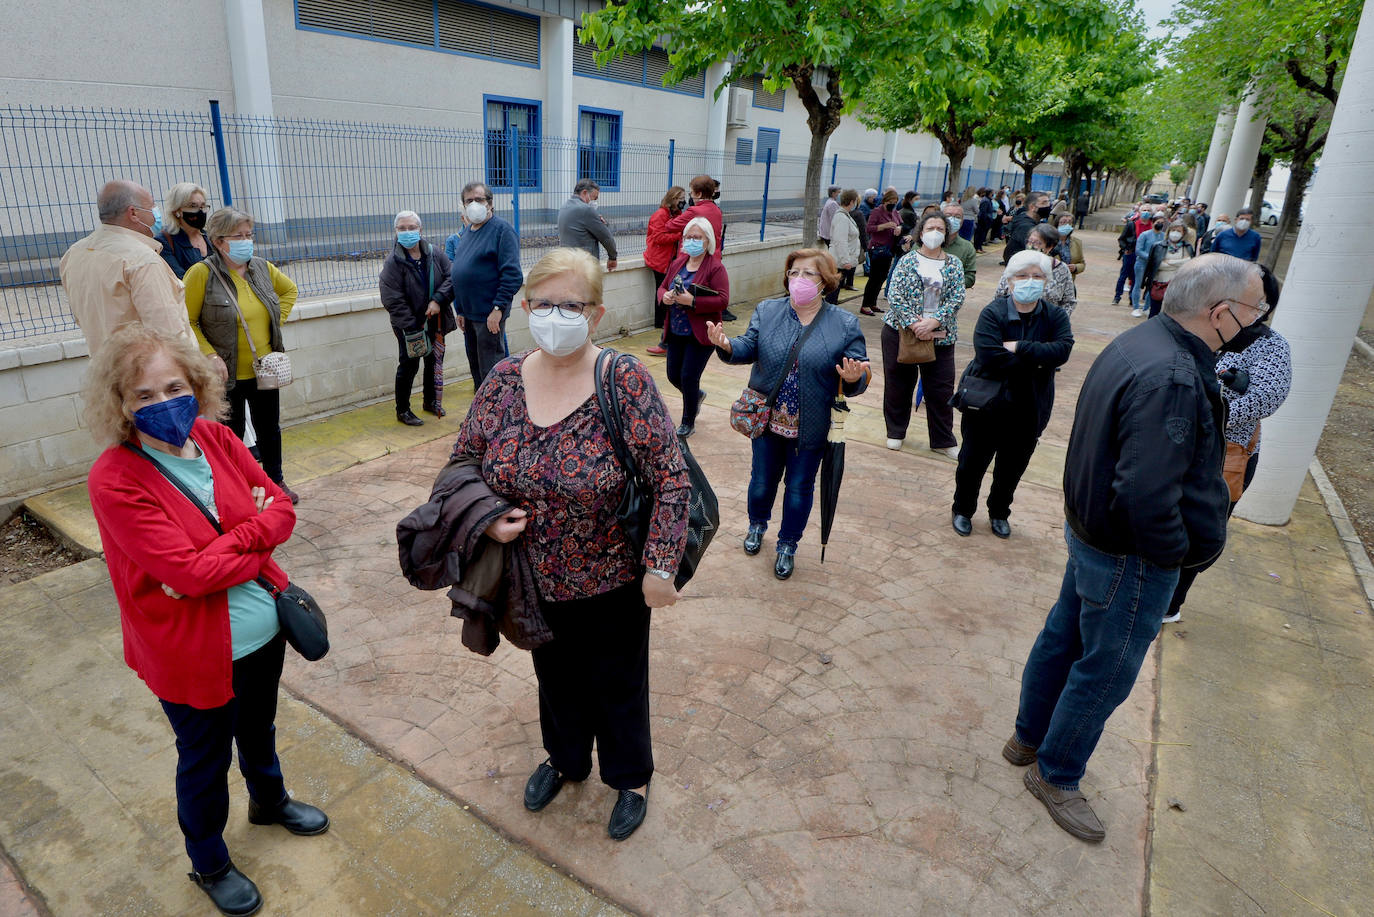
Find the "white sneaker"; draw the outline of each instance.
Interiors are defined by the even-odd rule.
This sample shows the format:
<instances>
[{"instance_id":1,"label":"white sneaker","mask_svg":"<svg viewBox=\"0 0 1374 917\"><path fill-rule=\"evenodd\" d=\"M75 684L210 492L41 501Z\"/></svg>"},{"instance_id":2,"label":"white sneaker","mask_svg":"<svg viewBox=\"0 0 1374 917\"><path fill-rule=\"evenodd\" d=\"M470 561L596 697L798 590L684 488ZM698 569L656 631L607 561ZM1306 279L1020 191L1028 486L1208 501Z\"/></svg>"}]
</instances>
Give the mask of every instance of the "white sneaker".
<instances>
[{"instance_id":1,"label":"white sneaker","mask_svg":"<svg viewBox=\"0 0 1374 917\"><path fill-rule=\"evenodd\" d=\"M898 439L888 438L886 441L886 447L891 450L900 450L903 443L903 439Z\"/></svg>"},{"instance_id":2,"label":"white sneaker","mask_svg":"<svg viewBox=\"0 0 1374 917\"><path fill-rule=\"evenodd\" d=\"M1130 313L1132 317L1141 317L1144 313L1139 309L1133 309Z\"/></svg>"},{"instance_id":3,"label":"white sneaker","mask_svg":"<svg viewBox=\"0 0 1374 917\"><path fill-rule=\"evenodd\" d=\"M957 446L952 446L950 447L940 448L930 447L930 451L943 455L949 458L958 460L959 450Z\"/></svg>"},{"instance_id":4,"label":"white sneaker","mask_svg":"<svg viewBox=\"0 0 1374 917\"><path fill-rule=\"evenodd\" d=\"M1172 614L1164 616L1161 623L1178 623L1181 619L1181 609Z\"/></svg>"}]
</instances>

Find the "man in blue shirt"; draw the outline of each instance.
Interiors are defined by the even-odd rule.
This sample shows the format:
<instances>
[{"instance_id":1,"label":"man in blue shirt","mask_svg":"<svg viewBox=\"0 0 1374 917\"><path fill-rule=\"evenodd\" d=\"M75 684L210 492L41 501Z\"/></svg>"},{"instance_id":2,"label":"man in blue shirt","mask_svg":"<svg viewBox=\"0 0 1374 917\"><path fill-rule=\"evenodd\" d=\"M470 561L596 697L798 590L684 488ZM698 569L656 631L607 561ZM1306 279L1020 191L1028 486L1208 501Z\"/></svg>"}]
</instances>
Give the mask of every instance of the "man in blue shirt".
<instances>
[{"instance_id":1,"label":"man in blue shirt","mask_svg":"<svg viewBox=\"0 0 1374 917\"><path fill-rule=\"evenodd\" d=\"M1132 306L1131 317L1142 317L1145 313L1141 307L1149 308L1148 302L1142 302L1142 286L1145 269L1152 246L1162 235L1164 229L1165 221L1161 215L1155 215L1151 228L1139 234L1136 239L1135 282L1130 291L1130 302Z\"/></svg>"},{"instance_id":2,"label":"man in blue shirt","mask_svg":"<svg viewBox=\"0 0 1374 917\"><path fill-rule=\"evenodd\" d=\"M452 261L451 275L459 326L464 335L469 366L475 387L479 386L491 369L508 354L504 328L515 295L523 284L518 235L509 223L494 215L490 190L483 182L467 183L462 192L465 229Z\"/></svg>"},{"instance_id":3,"label":"man in blue shirt","mask_svg":"<svg viewBox=\"0 0 1374 917\"><path fill-rule=\"evenodd\" d=\"M1262 239L1258 231L1252 230L1253 210L1247 207L1237 211L1235 223L1232 228L1220 232L1213 241L1211 251L1230 255L1253 262L1258 260L1262 243Z\"/></svg>"}]
</instances>

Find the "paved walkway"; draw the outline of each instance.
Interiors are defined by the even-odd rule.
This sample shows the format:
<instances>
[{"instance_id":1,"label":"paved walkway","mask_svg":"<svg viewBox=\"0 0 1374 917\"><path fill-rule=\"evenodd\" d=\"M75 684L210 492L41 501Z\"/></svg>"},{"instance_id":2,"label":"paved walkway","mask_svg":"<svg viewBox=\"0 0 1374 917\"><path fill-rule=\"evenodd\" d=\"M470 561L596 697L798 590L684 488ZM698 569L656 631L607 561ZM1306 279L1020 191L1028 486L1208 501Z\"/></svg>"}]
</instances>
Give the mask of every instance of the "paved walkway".
<instances>
[{"instance_id":1,"label":"paved walkway","mask_svg":"<svg viewBox=\"0 0 1374 917\"><path fill-rule=\"evenodd\" d=\"M328 801L336 826L324 839L298 839L244 826L240 799L231 815L230 846L261 880L275 913L357 912L479 909L480 894L513 887L503 912L595 913L610 909L589 888L636 912L659 914L1358 914L1373 892L1368 748L1374 733L1374 637L1358 584L1324 509L1309 486L1290 526L1268 529L1237 521L1228 555L1195 588L1181 626L1167 626L1132 695L1111 720L1083 784L1109 831L1103 846L1082 845L1056 827L998 753L1013 721L1023 658L1057 591L1064 559L1059 482L1073 399L1084 371L1104 343L1134 320L1107 304L1114 238L1086 232L1090 267L1074 322L1079 345L1060 378L1059 405L1016 499L1011 541L993 539L980 513L971 539L956 538L947 526L954 463L926 451L921 417L900 454L883 449L880 385L855 401L841 510L824 566L811 526L789 583L771 577L771 537L759 558L740 552L749 447L724 421L746 371L713 362L703 386L710 392L692 446L721 496L723 528L686 600L655 615L651 684L656 765L647 824L623 845L604 837L613 794L594 780L569 788L539 816L522 809L519 790L541 755L530 656L504 645L489 659L464 651L443 595L413 591L396 573L394 523L425 497L461 414L460 389L447 393L454 416L414 431L396 426L386 405L287 431L288 475L302 495L296 536L281 552L284 566L329 609L334 651L315 665L290 657L284 682L299 701L284 704L282 730L287 781L306 798ZM114 605L97 560L0 592L0 797L0 843L55 913L178 911L192 907L171 805L171 740L153 699L120 662ZM985 256L978 290L990 291L999 268ZM985 295L975 295L961 318L967 337ZM505 881L510 863L530 869L524 882ZM507 838L461 816L464 805ZM877 322L864 325L876 354Z\"/></svg>"}]
</instances>

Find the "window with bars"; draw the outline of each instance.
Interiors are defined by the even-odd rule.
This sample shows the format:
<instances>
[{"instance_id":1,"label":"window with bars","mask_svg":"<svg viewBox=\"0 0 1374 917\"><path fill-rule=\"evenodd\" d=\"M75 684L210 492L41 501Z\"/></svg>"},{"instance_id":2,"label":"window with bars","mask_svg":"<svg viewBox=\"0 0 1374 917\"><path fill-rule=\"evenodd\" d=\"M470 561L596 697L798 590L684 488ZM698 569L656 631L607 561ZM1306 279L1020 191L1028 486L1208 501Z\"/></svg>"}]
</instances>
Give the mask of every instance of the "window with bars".
<instances>
[{"instance_id":1,"label":"window with bars","mask_svg":"<svg viewBox=\"0 0 1374 917\"><path fill-rule=\"evenodd\" d=\"M597 182L602 190L619 190L620 145L622 114L618 112L584 107L580 107L578 129L578 179L585 177Z\"/></svg>"},{"instance_id":2,"label":"window with bars","mask_svg":"<svg viewBox=\"0 0 1374 917\"><path fill-rule=\"evenodd\" d=\"M741 137L737 139L735 159L735 164L745 165L749 165L753 163L753 159L754 141L749 138Z\"/></svg>"},{"instance_id":3,"label":"window with bars","mask_svg":"<svg viewBox=\"0 0 1374 917\"><path fill-rule=\"evenodd\" d=\"M486 181L491 191L512 191L514 178L518 176L518 188L522 190L541 190L541 162L540 103L536 101L488 96L484 96L484 117L486 137Z\"/></svg>"},{"instance_id":4,"label":"window with bars","mask_svg":"<svg viewBox=\"0 0 1374 917\"><path fill-rule=\"evenodd\" d=\"M776 129L764 128L760 127L758 131L755 147L755 163L763 163L770 161L776 164L780 142L780 131Z\"/></svg>"},{"instance_id":5,"label":"window with bars","mask_svg":"<svg viewBox=\"0 0 1374 917\"><path fill-rule=\"evenodd\" d=\"M460 0L295 0L297 28L304 30L320 31L429 48L437 51L484 57L537 68L539 64L539 21L537 17Z\"/></svg>"},{"instance_id":6,"label":"window with bars","mask_svg":"<svg viewBox=\"0 0 1374 917\"><path fill-rule=\"evenodd\" d=\"M596 46L582 44L580 31L574 46L573 72L577 75L608 80L700 97L705 96L705 76L704 72L689 78L676 85L665 86L662 81L670 66L667 52L660 48L655 47L646 52L637 52L612 60L603 68L597 67L595 60Z\"/></svg>"}]
</instances>

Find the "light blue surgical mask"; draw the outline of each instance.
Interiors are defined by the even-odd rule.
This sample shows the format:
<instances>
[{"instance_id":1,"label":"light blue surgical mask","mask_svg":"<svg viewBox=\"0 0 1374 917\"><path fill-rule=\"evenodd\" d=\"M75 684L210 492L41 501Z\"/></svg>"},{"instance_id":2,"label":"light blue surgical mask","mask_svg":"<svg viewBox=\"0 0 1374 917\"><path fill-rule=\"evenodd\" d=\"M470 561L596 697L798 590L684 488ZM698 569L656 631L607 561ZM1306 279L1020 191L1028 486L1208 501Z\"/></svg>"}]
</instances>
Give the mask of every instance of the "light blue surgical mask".
<instances>
[{"instance_id":1,"label":"light blue surgical mask","mask_svg":"<svg viewBox=\"0 0 1374 917\"><path fill-rule=\"evenodd\" d=\"M163 231L163 221L160 208L155 205L151 208L146 208L136 207L137 210L149 212L153 214L153 222L149 228L154 237Z\"/></svg>"},{"instance_id":2,"label":"light blue surgical mask","mask_svg":"<svg viewBox=\"0 0 1374 917\"><path fill-rule=\"evenodd\" d=\"M254 243L252 239L246 240L230 240L228 244L228 255L229 259L238 264L247 264L253 256L254 252Z\"/></svg>"},{"instance_id":3,"label":"light blue surgical mask","mask_svg":"<svg viewBox=\"0 0 1374 917\"><path fill-rule=\"evenodd\" d=\"M1038 301L1044 295L1045 284L1043 280L1034 278L1017 279L1013 284L1013 295L1016 301L1022 303Z\"/></svg>"},{"instance_id":4,"label":"light blue surgical mask","mask_svg":"<svg viewBox=\"0 0 1374 917\"><path fill-rule=\"evenodd\" d=\"M705 244L703 240L694 238L684 240L682 248L684 252L690 257L699 257L705 252Z\"/></svg>"},{"instance_id":5,"label":"light blue surgical mask","mask_svg":"<svg viewBox=\"0 0 1374 917\"><path fill-rule=\"evenodd\" d=\"M396 235L398 243L404 248L409 249L415 247L419 242L421 238L421 233L417 230L408 230L406 231L398 231Z\"/></svg>"}]
</instances>

